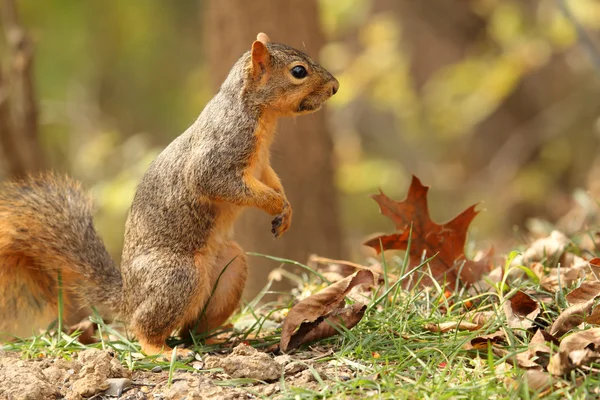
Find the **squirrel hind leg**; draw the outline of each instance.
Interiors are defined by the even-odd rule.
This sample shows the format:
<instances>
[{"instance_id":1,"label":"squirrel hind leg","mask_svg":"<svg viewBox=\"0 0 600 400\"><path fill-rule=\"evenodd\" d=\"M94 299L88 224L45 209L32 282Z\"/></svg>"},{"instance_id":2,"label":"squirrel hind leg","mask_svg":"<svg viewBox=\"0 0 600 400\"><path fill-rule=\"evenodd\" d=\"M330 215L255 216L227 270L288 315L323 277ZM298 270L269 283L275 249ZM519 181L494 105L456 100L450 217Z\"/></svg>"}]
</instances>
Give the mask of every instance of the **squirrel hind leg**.
<instances>
[{"instance_id":1,"label":"squirrel hind leg","mask_svg":"<svg viewBox=\"0 0 600 400\"><path fill-rule=\"evenodd\" d=\"M193 322L189 323L182 333L182 335L187 335L196 328L196 333L205 333L217 328L224 324L233 313L238 306L243 292L247 276L247 258L245 253L241 247L234 241L230 241L223 246L214 263L211 272L211 283L210 292L214 292L209 300L203 315L197 315Z\"/></svg>"},{"instance_id":2,"label":"squirrel hind leg","mask_svg":"<svg viewBox=\"0 0 600 400\"><path fill-rule=\"evenodd\" d=\"M162 354L169 355L172 349L166 345L166 339L176 330L185 324L190 315L198 315L210 294L207 282L209 277L207 273L196 268L192 257L182 259L181 255L159 253L144 256L133 262L139 275L136 288L130 288L141 301L137 302L129 321L129 328L139 341L143 352L148 355ZM158 286L154 274L149 272L162 270L160 284ZM178 355L185 355L186 350L178 349ZM151 264L151 271L147 268Z\"/></svg>"}]
</instances>

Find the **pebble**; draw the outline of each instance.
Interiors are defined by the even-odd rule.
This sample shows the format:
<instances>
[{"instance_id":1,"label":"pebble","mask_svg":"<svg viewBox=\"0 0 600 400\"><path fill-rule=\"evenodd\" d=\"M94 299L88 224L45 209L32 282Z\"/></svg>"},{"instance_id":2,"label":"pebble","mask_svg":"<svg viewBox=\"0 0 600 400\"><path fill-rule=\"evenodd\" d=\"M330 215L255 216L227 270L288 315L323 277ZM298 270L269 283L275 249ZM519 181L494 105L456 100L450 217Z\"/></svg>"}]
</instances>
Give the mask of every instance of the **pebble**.
<instances>
[{"instance_id":1,"label":"pebble","mask_svg":"<svg viewBox=\"0 0 600 400\"><path fill-rule=\"evenodd\" d=\"M124 390L131 387L132 383L130 379L124 378L111 378L107 380L110 386L105 392L106 395L120 397Z\"/></svg>"}]
</instances>

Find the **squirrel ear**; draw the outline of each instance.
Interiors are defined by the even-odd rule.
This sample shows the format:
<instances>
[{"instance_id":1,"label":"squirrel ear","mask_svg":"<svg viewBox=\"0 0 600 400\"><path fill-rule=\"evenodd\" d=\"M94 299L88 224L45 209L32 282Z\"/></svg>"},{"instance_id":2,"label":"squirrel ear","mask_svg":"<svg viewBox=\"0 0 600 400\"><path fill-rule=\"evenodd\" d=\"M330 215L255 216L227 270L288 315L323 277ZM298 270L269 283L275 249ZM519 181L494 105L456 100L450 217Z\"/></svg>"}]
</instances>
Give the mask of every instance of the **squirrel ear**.
<instances>
[{"instance_id":1,"label":"squirrel ear","mask_svg":"<svg viewBox=\"0 0 600 400\"><path fill-rule=\"evenodd\" d=\"M259 33L258 34L256 40L257 40L263 43L264 44L266 44L272 41L270 40L269 36L265 33L261 32Z\"/></svg>"},{"instance_id":2,"label":"squirrel ear","mask_svg":"<svg viewBox=\"0 0 600 400\"><path fill-rule=\"evenodd\" d=\"M259 77L266 72L269 64L270 55L267 48L265 43L260 40L253 41L251 53L253 74L255 77Z\"/></svg>"}]
</instances>

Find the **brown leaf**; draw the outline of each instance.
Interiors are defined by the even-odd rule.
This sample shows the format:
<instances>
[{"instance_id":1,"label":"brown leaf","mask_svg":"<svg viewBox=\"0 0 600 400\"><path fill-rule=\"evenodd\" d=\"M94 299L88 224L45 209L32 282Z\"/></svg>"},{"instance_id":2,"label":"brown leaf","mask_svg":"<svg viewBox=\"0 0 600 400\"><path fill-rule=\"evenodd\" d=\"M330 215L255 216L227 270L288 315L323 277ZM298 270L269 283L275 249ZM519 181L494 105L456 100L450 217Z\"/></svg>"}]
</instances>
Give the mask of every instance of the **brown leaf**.
<instances>
[{"instance_id":1,"label":"brown leaf","mask_svg":"<svg viewBox=\"0 0 600 400\"><path fill-rule=\"evenodd\" d=\"M467 284L472 284L478 281L482 274L490 269L489 256L477 261L466 259L464 252L467 230L469 225L478 212L474 210L476 205L471 206L451 221L441 225L434 223L429 216L427 201L428 187L423 185L414 175L406 199L400 202L392 200L382 193L372 196L379 205L382 213L393 221L399 233L380 236L367 241L365 245L370 246L378 252L382 250L407 250L410 238L410 245L409 254L412 268L419 265L423 257L428 258L436 255L429 263L434 279L440 282L447 282L450 288L454 288L457 278ZM421 283L428 283L427 279L423 279Z\"/></svg>"},{"instance_id":2,"label":"brown leaf","mask_svg":"<svg viewBox=\"0 0 600 400\"><path fill-rule=\"evenodd\" d=\"M526 330L532 328L534 325L534 321L541 311L538 303L528 295L518 290L509 300L504 302L503 307L507 320L508 326L515 329L521 329Z\"/></svg>"},{"instance_id":3,"label":"brown leaf","mask_svg":"<svg viewBox=\"0 0 600 400\"><path fill-rule=\"evenodd\" d=\"M552 377L547 373L543 371L537 370L527 370L524 375L524 380L526 381L528 389L533 392L538 391L542 391L551 387L553 383Z\"/></svg>"},{"instance_id":4,"label":"brown leaf","mask_svg":"<svg viewBox=\"0 0 600 400\"><path fill-rule=\"evenodd\" d=\"M561 336L576 326L586 321L592 323L596 323L600 322L600 307L594 307L594 304L600 295L599 295L583 303L576 304L569 307L562 312L551 326L550 330L550 334L557 337Z\"/></svg>"},{"instance_id":5,"label":"brown leaf","mask_svg":"<svg viewBox=\"0 0 600 400\"><path fill-rule=\"evenodd\" d=\"M465 319L473 323L478 325L480 327L484 326L487 322L495 318L497 314L493 311L479 311L475 312L470 312L465 315Z\"/></svg>"},{"instance_id":6,"label":"brown leaf","mask_svg":"<svg viewBox=\"0 0 600 400\"><path fill-rule=\"evenodd\" d=\"M570 241L563 233L555 230L547 237L536 240L523 254L514 258L511 265L528 265L535 262L550 258L558 258L564 252Z\"/></svg>"},{"instance_id":7,"label":"brown leaf","mask_svg":"<svg viewBox=\"0 0 600 400\"><path fill-rule=\"evenodd\" d=\"M549 268L543 276L541 276L541 284L545 289L554 291L559 289L561 287L572 285L578 281L586 278L591 281L597 280L600 275L600 266L593 263L594 260L588 261L582 258L574 256L572 263L561 264L561 268Z\"/></svg>"},{"instance_id":8,"label":"brown leaf","mask_svg":"<svg viewBox=\"0 0 600 400\"><path fill-rule=\"evenodd\" d=\"M359 270L354 274L344 279L339 281L311 296L297 303L289 312L283 324L280 345L281 350L285 352L289 351L301 345L309 332L316 328L328 318L332 317L332 323L335 324L339 322L354 321L354 318L347 314L353 311L339 311L344 305L344 299L353 287L363 284L374 285L376 280L375 275L371 270ZM360 311L353 307L352 308L357 315ZM362 318L363 309L358 319L355 324ZM320 328L320 330L325 330L325 328Z\"/></svg>"},{"instance_id":9,"label":"brown leaf","mask_svg":"<svg viewBox=\"0 0 600 400\"><path fill-rule=\"evenodd\" d=\"M600 294L600 281L593 281L591 282L583 282L580 287L576 288L568 294L566 296L567 301L572 304L577 304L584 303L597 296Z\"/></svg>"},{"instance_id":10,"label":"brown leaf","mask_svg":"<svg viewBox=\"0 0 600 400\"><path fill-rule=\"evenodd\" d=\"M351 306L341 309L337 309L330 313L327 318L318 324L301 339L297 336L292 338L288 344L288 348L291 349L298 347L302 344L329 337L336 335L341 326L350 329L360 322L367 308L367 306L361 303L356 303ZM296 344L294 340L299 340L300 342Z\"/></svg>"},{"instance_id":11,"label":"brown leaf","mask_svg":"<svg viewBox=\"0 0 600 400\"><path fill-rule=\"evenodd\" d=\"M563 338L559 346L559 351L564 351L569 352L577 350L581 350L585 348L590 348L591 350L595 350L599 349L600 343L600 328L592 328L582 331L576 332L567 336Z\"/></svg>"},{"instance_id":12,"label":"brown leaf","mask_svg":"<svg viewBox=\"0 0 600 400\"><path fill-rule=\"evenodd\" d=\"M565 374L576 368L583 366L600 359L600 353L598 352L600 344L600 328L593 328L587 330L574 333L569 335L562 340L559 347L559 352L553 355L548 366L548 371L552 374L557 376Z\"/></svg>"},{"instance_id":13,"label":"brown leaf","mask_svg":"<svg viewBox=\"0 0 600 400\"><path fill-rule=\"evenodd\" d=\"M538 330L531 340L526 351L516 355L516 359L519 366L523 368L537 368L544 367L548 365L550 355L552 351L546 344L546 341L542 330Z\"/></svg>"},{"instance_id":14,"label":"brown leaf","mask_svg":"<svg viewBox=\"0 0 600 400\"><path fill-rule=\"evenodd\" d=\"M444 333L454 329L458 330L462 330L473 331L480 329L480 326L474 323L462 320L463 321L452 321L446 322L439 324L425 324L424 329L431 332L435 332Z\"/></svg>"},{"instance_id":15,"label":"brown leaf","mask_svg":"<svg viewBox=\"0 0 600 400\"><path fill-rule=\"evenodd\" d=\"M488 347L488 343L497 344L495 343L505 342L505 333L501 330L494 332L495 333L479 336L474 338L468 343L464 346L465 350L480 349L484 349Z\"/></svg>"}]
</instances>

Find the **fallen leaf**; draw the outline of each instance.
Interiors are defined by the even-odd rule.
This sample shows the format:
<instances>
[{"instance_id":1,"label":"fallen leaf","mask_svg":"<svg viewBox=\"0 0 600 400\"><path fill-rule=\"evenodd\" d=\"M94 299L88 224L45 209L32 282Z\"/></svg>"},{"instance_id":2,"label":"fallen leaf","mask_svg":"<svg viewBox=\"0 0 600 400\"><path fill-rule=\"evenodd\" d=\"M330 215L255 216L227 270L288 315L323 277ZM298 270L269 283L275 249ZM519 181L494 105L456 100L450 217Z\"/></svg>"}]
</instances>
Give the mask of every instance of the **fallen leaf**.
<instances>
[{"instance_id":1,"label":"fallen leaf","mask_svg":"<svg viewBox=\"0 0 600 400\"><path fill-rule=\"evenodd\" d=\"M476 337L470 340L464 347L465 350L480 349L486 349L489 343L494 344L504 342L506 338L505 333L501 330L496 331L496 332L489 334Z\"/></svg>"},{"instance_id":2,"label":"fallen leaf","mask_svg":"<svg viewBox=\"0 0 600 400\"><path fill-rule=\"evenodd\" d=\"M558 376L563 375L577 368L591 363L600 359L600 353L598 352L600 344L600 328L593 328L587 330L573 333L564 338L559 345L559 352L553 355L548 366L548 371L552 374Z\"/></svg>"},{"instance_id":3,"label":"fallen leaf","mask_svg":"<svg viewBox=\"0 0 600 400\"><path fill-rule=\"evenodd\" d=\"M368 285L374 285L376 281L375 274L369 270L360 270L350 276L337 282L296 304L289 312L283 323L280 345L281 351L286 352L292 350L305 342L327 337L322 335L327 332L333 335L338 331L330 325L344 324L358 323L364 313L364 306L355 304L348 309L344 309L344 299L353 287L363 284ZM316 332L311 335L308 334L316 328ZM330 318L329 322L325 321Z\"/></svg>"},{"instance_id":4,"label":"fallen leaf","mask_svg":"<svg viewBox=\"0 0 600 400\"><path fill-rule=\"evenodd\" d=\"M524 375L524 380L526 383L528 389L533 392L539 392L549 388L552 386L553 380L551 376L547 373L543 371L537 370L527 370Z\"/></svg>"},{"instance_id":5,"label":"fallen leaf","mask_svg":"<svg viewBox=\"0 0 600 400\"><path fill-rule=\"evenodd\" d=\"M550 236L539 239L532 243L528 249L513 259L511 263L512 266L522 265L526 266L534 262L538 262L547 259L557 259L562 255L571 241L561 232L555 230L551 232Z\"/></svg>"},{"instance_id":6,"label":"fallen leaf","mask_svg":"<svg viewBox=\"0 0 600 400\"><path fill-rule=\"evenodd\" d=\"M364 243L379 252L383 250L408 250L412 267L419 265L423 259L435 256L429 263L433 278L440 282L446 282L453 290L457 279L467 284L472 284L478 281L482 274L490 269L489 256L477 261L466 259L464 252L467 230L470 223L478 213L475 209L476 205L471 206L451 221L441 225L432 221L429 215L427 201L427 194L429 187L423 186L419 179L413 176L406 200L400 202L394 201L381 192L377 195L372 196L379 205L382 214L393 221L399 233L376 237ZM429 279L425 278L420 282L427 283ZM410 240L410 249L407 248Z\"/></svg>"},{"instance_id":7,"label":"fallen leaf","mask_svg":"<svg viewBox=\"0 0 600 400\"><path fill-rule=\"evenodd\" d=\"M292 337L288 344L288 350L296 348L302 344L333 336L337 334L342 325L343 326L348 329L353 328L362 318L367 308L367 306L361 303L355 303L352 306L335 310L328 314L326 318L319 323L313 326L303 338L302 335L296 335Z\"/></svg>"},{"instance_id":8,"label":"fallen leaf","mask_svg":"<svg viewBox=\"0 0 600 400\"><path fill-rule=\"evenodd\" d=\"M514 329L521 329L526 330L532 328L534 325L534 321L541 311L538 303L529 296L521 291L517 291L511 298L504 302L503 307L507 320L508 326Z\"/></svg>"},{"instance_id":9,"label":"fallen leaf","mask_svg":"<svg viewBox=\"0 0 600 400\"><path fill-rule=\"evenodd\" d=\"M600 296L599 295L583 303L574 304L563 311L558 317L552 325L550 329L550 334L557 337L561 336L573 328L584 322L596 324L600 323L600 307L594 305Z\"/></svg>"},{"instance_id":10,"label":"fallen leaf","mask_svg":"<svg viewBox=\"0 0 600 400\"><path fill-rule=\"evenodd\" d=\"M546 345L546 341L542 330L539 328L530 341L527 350L516 355L516 359L519 366L523 368L538 368L547 366L549 361L550 355L552 351L549 346Z\"/></svg>"},{"instance_id":11,"label":"fallen leaf","mask_svg":"<svg viewBox=\"0 0 600 400\"><path fill-rule=\"evenodd\" d=\"M496 313L493 311L478 311L476 312L470 312L465 315L466 320L478 325L480 327L484 326L488 322L496 317Z\"/></svg>"},{"instance_id":12,"label":"fallen leaf","mask_svg":"<svg viewBox=\"0 0 600 400\"><path fill-rule=\"evenodd\" d=\"M555 291L564 286L570 286L581 280L586 278L590 281L597 281L600 277L600 265L596 262L594 262L595 259L588 261L582 258L574 256L572 263L561 264L561 268L551 268L547 269L541 279L541 284L544 289L551 291Z\"/></svg>"},{"instance_id":13,"label":"fallen leaf","mask_svg":"<svg viewBox=\"0 0 600 400\"><path fill-rule=\"evenodd\" d=\"M563 338L559 346L559 351L564 351L569 352L586 348L590 348L593 350L597 349L600 344L600 328L592 328L586 330L573 333Z\"/></svg>"},{"instance_id":14,"label":"fallen leaf","mask_svg":"<svg viewBox=\"0 0 600 400\"><path fill-rule=\"evenodd\" d=\"M444 333L454 329L458 330L462 330L473 331L480 329L481 326L477 324L462 320L463 321L451 321L438 324L425 324L424 329L431 332L440 333Z\"/></svg>"},{"instance_id":15,"label":"fallen leaf","mask_svg":"<svg viewBox=\"0 0 600 400\"><path fill-rule=\"evenodd\" d=\"M569 303L574 304L584 303L594 298L600 294L600 281L595 281L591 282L584 282L577 288L572 291L566 295L566 299Z\"/></svg>"}]
</instances>

